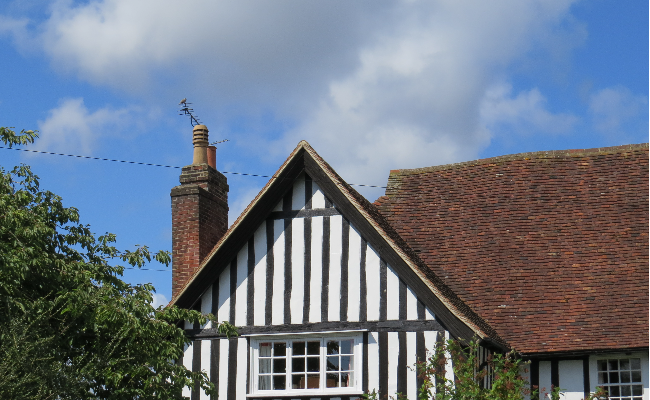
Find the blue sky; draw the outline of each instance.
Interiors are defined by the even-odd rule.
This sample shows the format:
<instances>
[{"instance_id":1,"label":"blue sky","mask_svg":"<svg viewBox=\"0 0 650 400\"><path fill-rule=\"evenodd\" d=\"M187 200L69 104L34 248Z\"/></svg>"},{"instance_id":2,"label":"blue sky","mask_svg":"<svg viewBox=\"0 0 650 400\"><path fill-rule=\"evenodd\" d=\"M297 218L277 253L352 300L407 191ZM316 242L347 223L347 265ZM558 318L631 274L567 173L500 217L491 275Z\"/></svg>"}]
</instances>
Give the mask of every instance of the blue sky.
<instances>
[{"instance_id":1,"label":"blue sky","mask_svg":"<svg viewBox=\"0 0 650 400\"><path fill-rule=\"evenodd\" d=\"M17 0L0 3L0 126L40 130L41 138L30 148L45 151L180 166L192 163L190 120L177 114L179 100L187 97L203 123L209 127L211 141L230 139L218 148L217 167L222 171L271 175L301 139L306 139L348 182L384 186L390 169L423 167L522 152L611 146L648 141L648 1L499 0L489 1L326 1L276 0L272 1L70 0L53 1ZM41 178L41 186L63 196L66 205L76 207L95 233L116 232L121 249L145 244L154 249L171 249L170 189L178 183L179 169L141 166L47 155L0 149L0 163L5 169L20 163L29 163ZM228 174L232 222L265 183L266 179ZM153 282L163 301L171 296L170 271L127 271L124 278L133 283ZM380 189L359 189L372 201L383 193Z\"/></svg>"}]
</instances>

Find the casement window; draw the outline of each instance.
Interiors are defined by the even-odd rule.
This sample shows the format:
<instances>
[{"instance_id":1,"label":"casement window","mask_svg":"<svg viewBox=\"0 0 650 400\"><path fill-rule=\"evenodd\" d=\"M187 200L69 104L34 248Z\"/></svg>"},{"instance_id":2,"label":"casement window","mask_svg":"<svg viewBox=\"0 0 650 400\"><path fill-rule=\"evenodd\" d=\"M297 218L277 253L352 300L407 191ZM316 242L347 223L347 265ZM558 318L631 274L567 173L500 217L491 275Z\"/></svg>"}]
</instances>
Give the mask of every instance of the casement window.
<instances>
[{"instance_id":1,"label":"casement window","mask_svg":"<svg viewBox=\"0 0 650 400\"><path fill-rule=\"evenodd\" d=\"M638 358L626 358L624 359L606 359L597 361L598 377L598 386L602 386L609 394L610 400L642 400L643 389L641 369L641 360Z\"/></svg>"},{"instance_id":2,"label":"casement window","mask_svg":"<svg viewBox=\"0 0 650 400\"><path fill-rule=\"evenodd\" d=\"M332 336L330 337L308 337L275 339L259 339L252 341L252 382L251 393L277 395L284 393L302 394L329 393L360 393L361 340L359 336Z\"/></svg>"}]
</instances>

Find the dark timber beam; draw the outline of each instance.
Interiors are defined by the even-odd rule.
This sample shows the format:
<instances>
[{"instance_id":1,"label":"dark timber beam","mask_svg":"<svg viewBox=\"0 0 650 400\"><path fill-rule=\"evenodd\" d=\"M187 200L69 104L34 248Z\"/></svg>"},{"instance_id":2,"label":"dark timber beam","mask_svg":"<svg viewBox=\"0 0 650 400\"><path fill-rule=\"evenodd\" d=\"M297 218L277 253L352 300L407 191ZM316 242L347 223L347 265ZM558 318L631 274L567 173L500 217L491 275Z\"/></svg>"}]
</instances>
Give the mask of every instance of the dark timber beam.
<instances>
[{"instance_id":1,"label":"dark timber beam","mask_svg":"<svg viewBox=\"0 0 650 400\"><path fill-rule=\"evenodd\" d=\"M256 335L294 333L312 333L346 331L359 330L364 330L372 332L409 332L432 331L442 332L445 330L436 320L422 320L402 321L393 320L389 321L353 322L325 322L301 324L291 324L264 326L253 326L239 327L238 330L239 335ZM186 330L186 334L194 339L226 337L217 330L218 329L196 329Z\"/></svg>"}]
</instances>

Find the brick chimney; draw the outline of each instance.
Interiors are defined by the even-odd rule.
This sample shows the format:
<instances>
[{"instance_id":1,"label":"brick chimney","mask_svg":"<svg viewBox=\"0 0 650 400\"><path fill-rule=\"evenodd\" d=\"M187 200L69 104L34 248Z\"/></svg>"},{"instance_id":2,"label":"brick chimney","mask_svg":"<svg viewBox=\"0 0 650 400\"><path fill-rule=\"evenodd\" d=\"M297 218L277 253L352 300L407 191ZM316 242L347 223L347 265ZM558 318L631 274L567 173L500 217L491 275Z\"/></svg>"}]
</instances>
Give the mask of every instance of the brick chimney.
<instances>
[{"instance_id":1,"label":"brick chimney","mask_svg":"<svg viewBox=\"0 0 650 400\"><path fill-rule=\"evenodd\" d=\"M175 187L171 191L172 207L172 297L176 298L189 279L197 270L201 262L224 234L228 227L228 205L227 200L229 188L226 177L216 170L216 161L212 153L208 158L208 128L204 125L196 125L193 130L194 156L192 165L183 167L180 177L180 185Z\"/></svg>"}]
</instances>

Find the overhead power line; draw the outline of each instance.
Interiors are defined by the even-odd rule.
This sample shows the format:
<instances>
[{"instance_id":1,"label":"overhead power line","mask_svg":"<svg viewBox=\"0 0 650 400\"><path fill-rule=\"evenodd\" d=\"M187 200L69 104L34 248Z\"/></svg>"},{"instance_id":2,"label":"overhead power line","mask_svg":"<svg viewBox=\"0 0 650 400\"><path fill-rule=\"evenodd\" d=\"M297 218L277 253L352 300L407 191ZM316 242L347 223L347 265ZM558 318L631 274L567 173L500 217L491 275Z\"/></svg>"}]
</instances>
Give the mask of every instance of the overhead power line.
<instances>
[{"instance_id":1,"label":"overhead power line","mask_svg":"<svg viewBox=\"0 0 650 400\"><path fill-rule=\"evenodd\" d=\"M4 149L22 151L43 154L62 156L85 159L104 161L116 162L130 164L158 167L181 169L183 167L149 163L133 161L121 160L96 157L59 153L42 151L10 147L0 146L0 148ZM219 171L221 173L246 176L269 178L278 179L274 176L227 171ZM348 183L352 186L357 186L377 188L387 188L384 186Z\"/></svg>"}]
</instances>

